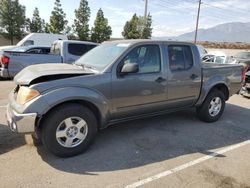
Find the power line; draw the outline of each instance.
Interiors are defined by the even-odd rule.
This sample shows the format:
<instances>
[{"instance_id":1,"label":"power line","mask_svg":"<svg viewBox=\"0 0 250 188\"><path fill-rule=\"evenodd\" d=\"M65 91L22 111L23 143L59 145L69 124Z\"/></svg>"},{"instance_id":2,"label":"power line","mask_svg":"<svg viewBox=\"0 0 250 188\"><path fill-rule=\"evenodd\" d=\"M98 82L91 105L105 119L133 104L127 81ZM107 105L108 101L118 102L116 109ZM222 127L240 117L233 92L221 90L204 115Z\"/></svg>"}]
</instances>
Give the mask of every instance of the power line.
<instances>
[{"instance_id":1,"label":"power line","mask_svg":"<svg viewBox=\"0 0 250 188\"><path fill-rule=\"evenodd\" d=\"M191 13L189 11L185 11L187 8L185 5L181 4L182 3L187 3L186 1L180 0L175 0L178 2L174 4L168 1L160 0L162 4L158 4L156 5L161 6L169 9L176 10L178 9L178 11L183 12ZM224 13L221 11L216 11L213 9L216 9L214 5L213 7L211 7L210 8L210 9L207 9L203 12L210 12L211 9L214 10L212 14L211 15L207 15L205 16L210 16L215 17L214 14L214 13L219 15L219 17L216 17L220 19L221 17L229 19L228 18L235 20L233 19L238 18L242 19L240 20L249 21L246 18L241 16L237 15L237 17L233 16L234 15ZM193 4L198 1L189 1L188 0L189 4ZM202 5L209 6L207 3L202 2ZM220 10L226 11L228 10L224 9L220 8ZM194 10L194 8L189 8L189 9L193 10L192 9ZM250 14L247 12L246 12L246 13Z\"/></svg>"},{"instance_id":2,"label":"power line","mask_svg":"<svg viewBox=\"0 0 250 188\"><path fill-rule=\"evenodd\" d=\"M211 7L208 9L203 10L202 8L201 8L203 11L201 17L205 17L202 15L204 15L207 17L213 18L213 19L221 21L226 20L234 20L246 22L250 21L248 20L244 17L238 15L236 16L232 16L234 15L224 13L221 11L216 11L216 9L215 7ZM177 0L176 1L178 2L174 4L168 1L164 0L160 0L161 3L151 3L155 6L163 7L171 10L175 10L177 11L176 13L187 13L189 14L193 12L188 11L186 6L180 3L187 3L187 1ZM188 1L189 5L190 3L194 4L196 2L192 1ZM207 6L204 2L202 5L206 7ZM194 7L193 9L192 6L188 9L194 10ZM194 15L194 12L193 13Z\"/></svg>"},{"instance_id":3,"label":"power line","mask_svg":"<svg viewBox=\"0 0 250 188\"><path fill-rule=\"evenodd\" d=\"M159 0L155 1L150 1L150 5L151 4L158 7L165 8L168 10L174 10L170 12L185 14L191 14L195 16L194 10L196 9L195 6L196 3L199 3L198 10L196 17L196 21L195 34L194 42L196 42L198 33L200 18L204 19L204 18L216 20L222 23L226 21L226 20L230 22L233 21L249 22L248 16L248 14L250 18L250 13L246 10L238 8L231 9L225 8L211 4L212 2L207 3L206 0L177 0L173 1L165 0ZM220 2L222 6L226 7L229 5L228 4Z\"/></svg>"}]
</instances>

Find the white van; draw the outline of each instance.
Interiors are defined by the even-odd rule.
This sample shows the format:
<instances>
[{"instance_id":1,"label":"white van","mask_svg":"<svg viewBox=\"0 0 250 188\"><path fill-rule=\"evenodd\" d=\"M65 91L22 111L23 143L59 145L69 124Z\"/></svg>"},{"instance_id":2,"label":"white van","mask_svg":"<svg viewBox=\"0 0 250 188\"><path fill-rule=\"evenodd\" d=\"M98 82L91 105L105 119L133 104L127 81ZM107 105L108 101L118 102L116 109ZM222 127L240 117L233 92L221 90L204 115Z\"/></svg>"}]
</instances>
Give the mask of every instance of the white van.
<instances>
[{"instance_id":1,"label":"white van","mask_svg":"<svg viewBox=\"0 0 250 188\"><path fill-rule=\"evenodd\" d=\"M31 45L44 46L51 46L54 41L59 40L68 40L67 36L65 35L59 34L41 33L31 33L25 37L20 41L18 42L16 46L2 46L1 45L0 50L4 50L14 48L12 47L27 46Z\"/></svg>"}]
</instances>

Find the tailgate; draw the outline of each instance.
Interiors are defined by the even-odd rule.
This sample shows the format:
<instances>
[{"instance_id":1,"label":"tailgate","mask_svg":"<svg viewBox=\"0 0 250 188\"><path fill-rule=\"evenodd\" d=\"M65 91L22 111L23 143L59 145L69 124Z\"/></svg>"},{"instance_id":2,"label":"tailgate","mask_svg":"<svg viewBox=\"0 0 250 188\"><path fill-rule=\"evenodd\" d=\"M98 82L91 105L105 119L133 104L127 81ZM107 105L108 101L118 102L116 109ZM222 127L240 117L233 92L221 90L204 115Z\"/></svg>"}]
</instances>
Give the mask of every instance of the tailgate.
<instances>
[{"instance_id":1,"label":"tailgate","mask_svg":"<svg viewBox=\"0 0 250 188\"><path fill-rule=\"evenodd\" d=\"M47 54L31 54L27 53L17 52L11 53L13 52L8 52L9 62L8 68L10 76L13 77L19 72L26 67L32 65L46 63L61 63L61 56L57 55Z\"/></svg>"}]
</instances>

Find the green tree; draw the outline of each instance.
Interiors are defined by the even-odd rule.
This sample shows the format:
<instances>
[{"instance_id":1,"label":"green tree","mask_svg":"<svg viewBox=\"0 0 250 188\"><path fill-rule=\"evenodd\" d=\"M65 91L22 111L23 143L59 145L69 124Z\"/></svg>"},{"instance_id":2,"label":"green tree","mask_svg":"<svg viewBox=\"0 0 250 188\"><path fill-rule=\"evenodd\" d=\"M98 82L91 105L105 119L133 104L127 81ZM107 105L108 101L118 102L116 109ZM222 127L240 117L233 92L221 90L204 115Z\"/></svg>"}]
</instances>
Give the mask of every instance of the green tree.
<instances>
[{"instance_id":1,"label":"green tree","mask_svg":"<svg viewBox=\"0 0 250 188\"><path fill-rule=\"evenodd\" d=\"M131 20L126 22L125 27L124 25L124 29L122 33L122 34L125 39L139 39L140 37L140 33L138 27L139 23L139 19L137 15L135 14L134 14Z\"/></svg>"},{"instance_id":2,"label":"green tree","mask_svg":"<svg viewBox=\"0 0 250 188\"><path fill-rule=\"evenodd\" d=\"M30 23L30 32L35 33L39 33L44 32L44 24L43 26L44 20L43 21L40 17L38 8L36 7L33 13L33 15L32 19Z\"/></svg>"},{"instance_id":3,"label":"green tree","mask_svg":"<svg viewBox=\"0 0 250 188\"><path fill-rule=\"evenodd\" d=\"M50 27L49 23L45 23L44 21L43 25L44 23L44 32L46 33L50 33Z\"/></svg>"},{"instance_id":4,"label":"green tree","mask_svg":"<svg viewBox=\"0 0 250 188\"><path fill-rule=\"evenodd\" d=\"M10 39L12 45L15 37L19 38L19 40L22 36L25 28L26 17L25 19L25 7L20 4L18 0L0 0L0 26L3 30L3 32L4 36Z\"/></svg>"},{"instance_id":5,"label":"green tree","mask_svg":"<svg viewBox=\"0 0 250 188\"><path fill-rule=\"evenodd\" d=\"M91 32L91 39L93 42L97 42L100 43L109 39L112 34L112 30L110 26L108 24L108 19L105 18L102 9L99 9L97 13L97 15L94 23L94 27L92 27Z\"/></svg>"},{"instance_id":6,"label":"green tree","mask_svg":"<svg viewBox=\"0 0 250 188\"><path fill-rule=\"evenodd\" d=\"M144 39L150 39L152 36L152 29L153 31L152 24L152 17L149 13L147 19L145 24L144 22L144 26L141 34L141 38ZM143 19L145 23L145 19L143 17Z\"/></svg>"},{"instance_id":7,"label":"green tree","mask_svg":"<svg viewBox=\"0 0 250 188\"><path fill-rule=\"evenodd\" d=\"M26 32L30 32L30 29L31 21L28 17L25 21L25 23L24 27Z\"/></svg>"},{"instance_id":8,"label":"green tree","mask_svg":"<svg viewBox=\"0 0 250 188\"><path fill-rule=\"evenodd\" d=\"M122 34L125 39L147 39L151 38L152 32L152 16L149 14L146 21L143 16L138 16L135 14L134 14L131 20L126 22L125 27L124 25L124 29L122 33Z\"/></svg>"},{"instance_id":9,"label":"green tree","mask_svg":"<svg viewBox=\"0 0 250 188\"><path fill-rule=\"evenodd\" d=\"M60 0L56 0L54 5L54 9L51 13L50 22L50 31L51 33L60 34L64 32L64 31L67 27L68 21L66 19L66 15L63 10L61 5Z\"/></svg>"},{"instance_id":10,"label":"green tree","mask_svg":"<svg viewBox=\"0 0 250 188\"><path fill-rule=\"evenodd\" d=\"M75 32L80 40L89 40L89 24L88 24L90 16L90 9L88 5L88 1L86 0L81 0L79 8L75 10L75 16L74 23L73 27Z\"/></svg>"}]
</instances>

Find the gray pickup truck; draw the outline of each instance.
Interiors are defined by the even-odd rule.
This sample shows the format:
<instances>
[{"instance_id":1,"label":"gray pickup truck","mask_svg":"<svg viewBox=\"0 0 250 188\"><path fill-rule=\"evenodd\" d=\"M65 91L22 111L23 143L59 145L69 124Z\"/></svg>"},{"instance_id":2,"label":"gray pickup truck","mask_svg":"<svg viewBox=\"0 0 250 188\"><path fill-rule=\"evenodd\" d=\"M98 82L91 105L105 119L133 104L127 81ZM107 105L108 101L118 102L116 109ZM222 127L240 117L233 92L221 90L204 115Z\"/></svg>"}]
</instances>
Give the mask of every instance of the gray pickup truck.
<instances>
[{"instance_id":1,"label":"gray pickup truck","mask_svg":"<svg viewBox=\"0 0 250 188\"><path fill-rule=\"evenodd\" d=\"M50 66L51 63L72 63L84 54L98 45L98 44L90 42L81 41L65 40L58 40L53 43L51 48L50 53L44 54L46 53L37 53L23 52L18 50L4 51L0 52L0 77L5 78L12 78L23 69L28 66L38 64L48 64L42 66Z\"/></svg>"},{"instance_id":2,"label":"gray pickup truck","mask_svg":"<svg viewBox=\"0 0 250 188\"><path fill-rule=\"evenodd\" d=\"M7 110L7 121L12 131L22 133L32 133L36 139L40 139L45 147L54 154L61 157L67 157L76 155L86 150L93 140L98 130L105 128L109 125L124 121L145 117L149 117L192 107L196 107L198 116L202 120L208 122L215 122L220 118L224 110L226 100L240 89L242 78L242 65L202 64L199 52L196 46L190 43L167 41L139 40L127 40L123 41L106 42L90 51L83 56L72 65L66 64L51 64L50 66L36 65L28 67L19 73L14 79L17 86L10 95Z\"/></svg>"}]
</instances>

